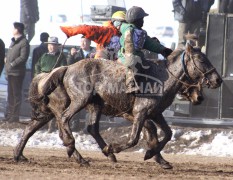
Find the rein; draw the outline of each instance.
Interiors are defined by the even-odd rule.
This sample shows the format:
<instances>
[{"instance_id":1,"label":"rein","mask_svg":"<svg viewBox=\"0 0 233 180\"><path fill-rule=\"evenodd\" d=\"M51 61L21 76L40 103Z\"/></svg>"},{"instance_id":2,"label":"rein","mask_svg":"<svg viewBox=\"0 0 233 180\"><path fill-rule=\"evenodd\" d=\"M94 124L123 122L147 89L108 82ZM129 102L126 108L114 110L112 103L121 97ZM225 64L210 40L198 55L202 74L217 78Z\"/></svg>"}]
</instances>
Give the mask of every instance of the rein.
<instances>
[{"instance_id":1,"label":"rein","mask_svg":"<svg viewBox=\"0 0 233 180\"><path fill-rule=\"evenodd\" d=\"M59 60L63 51L64 47L65 44L68 39L67 37L66 39L62 45L62 47L59 55L56 61L56 62L53 67L51 71L55 68L56 68L57 64L58 66Z\"/></svg>"},{"instance_id":2,"label":"rein","mask_svg":"<svg viewBox=\"0 0 233 180\"><path fill-rule=\"evenodd\" d=\"M204 84L205 83L209 89L209 79L205 76L208 74L214 71L215 70L216 70L214 67L208 71L204 73L199 69L194 60L192 57L191 55L190 58L192 61L197 70L201 73L203 78L202 77L201 84Z\"/></svg>"}]
</instances>

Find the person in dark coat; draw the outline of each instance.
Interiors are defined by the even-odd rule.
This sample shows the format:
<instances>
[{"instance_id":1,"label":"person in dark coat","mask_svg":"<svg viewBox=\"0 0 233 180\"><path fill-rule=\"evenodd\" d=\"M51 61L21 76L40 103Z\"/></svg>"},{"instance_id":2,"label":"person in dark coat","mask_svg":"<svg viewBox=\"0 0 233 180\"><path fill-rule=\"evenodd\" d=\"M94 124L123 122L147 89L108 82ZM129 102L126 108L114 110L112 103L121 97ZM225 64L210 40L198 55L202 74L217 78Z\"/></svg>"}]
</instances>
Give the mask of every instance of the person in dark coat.
<instances>
[{"instance_id":1,"label":"person in dark coat","mask_svg":"<svg viewBox=\"0 0 233 180\"><path fill-rule=\"evenodd\" d=\"M22 93L23 81L25 76L26 70L26 63L29 56L30 48L30 47L29 43L24 34L24 24L19 22L16 22L12 25L14 25L12 42L11 42L10 46L6 55L5 64L6 75L8 82L7 92L8 94L7 99L7 103L5 115L5 119L3 120L10 122L15 122L19 121L19 116L21 103Z\"/></svg>"},{"instance_id":2,"label":"person in dark coat","mask_svg":"<svg viewBox=\"0 0 233 180\"><path fill-rule=\"evenodd\" d=\"M35 34L35 25L36 23L39 19L39 14L38 1L36 0L20 0L20 22L22 22L25 26L25 33L27 37L29 42L31 41Z\"/></svg>"},{"instance_id":3,"label":"person in dark coat","mask_svg":"<svg viewBox=\"0 0 233 180\"><path fill-rule=\"evenodd\" d=\"M200 37L199 38L199 46L201 47L203 46L205 41L201 35L205 35L206 27L207 15L209 11L211 6L214 4L214 0L172 0L172 2L174 10L174 18L179 22L178 35L179 36L178 43L178 47L184 47L186 43L186 41L184 35L188 33L195 34Z\"/></svg>"},{"instance_id":4,"label":"person in dark coat","mask_svg":"<svg viewBox=\"0 0 233 180\"><path fill-rule=\"evenodd\" d=\"M4 64L5 52L5 44L1 38L0 41L0 76L1 76L4 66L5 62Z\"/></svg>"},{"instance_id":5,"label":"person in dark coat","mask_svg":"<svg viewBox=\"0 0 233 180\"><path fill-rule=\"evenodd\" d=\"M82 36L81 39L80 49L72 48L71 49L69 54L68 55L67 60L67 64L69 65L73 64L78 61L86 58L90 58L95 52L96 51L94 47L91 46L91 40L86 38L84 37L86 36Z\"/></svg>"},{"instance_id":6,"label":"person in dark coat","mask_svg":"<svg viewBox=\"0 0 233 180\"><path fill-rule=\"evenodd\" d=\"M39 59L37 63L35 65L35 75L37 75L43 72L45 72L47 73L52 71L53 69L54 68L67 65L67 62L65 54L60 52L60 45L62 45L58 42L58 38L56 37L49 37L47 42L44 43L48 44L48 52L43 54Z\"/></svg>"},{"instance_id":7,"label":"person in dark coat","mask_svg":"<svg viewBox=\"0 0 233 180\"><path fill-rule=\"evenodd\" d=\"M40 34L40 38L41 44L33 50L32 58L31 71L31 75L32 79L34 77L35 69L35 65L38 61L39 59L43 54L48 52L48 47L46 43L44 43L48 41L49 34L47 32L43 32Z\"/></svg>"},{"instance_id":8,"label":"person in dark coat","mask_svg":"<svg viewBox=\"0 0 233 180\"><path fill-rule=\"evenodd\" d=\"M233 13L233 0L220 0L219 3L219 13Z\"/></svg>"}]
</instances>

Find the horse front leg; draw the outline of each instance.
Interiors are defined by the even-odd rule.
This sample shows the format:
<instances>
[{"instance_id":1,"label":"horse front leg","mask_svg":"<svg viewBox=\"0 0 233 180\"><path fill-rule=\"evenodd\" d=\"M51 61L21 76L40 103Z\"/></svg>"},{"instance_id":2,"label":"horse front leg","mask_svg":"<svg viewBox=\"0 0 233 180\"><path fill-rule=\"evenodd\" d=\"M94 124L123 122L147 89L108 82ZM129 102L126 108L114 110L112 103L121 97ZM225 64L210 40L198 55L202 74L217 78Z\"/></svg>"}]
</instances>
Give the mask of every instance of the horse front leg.
<instances>
[{"instance_id":1,"label":"horse front leg","mask_svg":"<svg viewBox=\"0 0 233 180\"><path fill-rule=\"evenodd\" d=\"M147 144L150 149L148 150L147 151L145 155L144 160L150 159L154 154L155 161L164 169L171 169L172 167L169 162L165 160L162 156L160 152L159 152L156 154L159 144L159 142L157 134L157 129L154 123L150 120L146 120L144 124L145 129L144 133L146 138Z\"/></svg>"},{"instance_id":2,"label":"horse front leg","mask_svg":"<svg viewBox=\"0 0 233 180\"><path fill-rule=\"evenodd\" d=\"M159 126L164 133L164 138L152 149L147 151L145 155L145 160L152 158L154 155L155 157L155 161L159 163L160 162L165 163L165 160L162 159L160 153L167 143L168 142L171 140L172 134L171 128L169 127L162 114L162 113L160 114L158 114L151 120ZM153 134L153 131L152 132Z\"/></svg>"},{"instance_id":3,"label":"horse front leg","mask_svg":"<svg viewBox=\"0 0 233 180\"><path fill-rule=\"evenodd\" d=\"M18 162L19 161L27 161L27 158L23 155L23 151L25 147L25 146L29 139L36 131L42 127L47 123L52 120L53 116L54 115L51 115L47 117L42 118L44 119L37 120L33 119L26 127L20 140L17 146L15 147L14 152L14 161Z\"/></svg>"},{"instance_id":4,"label":"horse front leg","mask_svg":"<svg viewBox=\"0 0 233 180\"><path fill-rule=\"evenodd\" d=\"M122 151L130 148L135 146L138 142L140 137L140 134L142 130L144 124L145 118L146 120L145 115L146 113L144 111L140 111L137 113L135 113L133 123L132 130L131 132L129 141L124 145L116 144L110 144L109 151L112 151L114 153L118 153Z\"/></svg>"}]
</instances>

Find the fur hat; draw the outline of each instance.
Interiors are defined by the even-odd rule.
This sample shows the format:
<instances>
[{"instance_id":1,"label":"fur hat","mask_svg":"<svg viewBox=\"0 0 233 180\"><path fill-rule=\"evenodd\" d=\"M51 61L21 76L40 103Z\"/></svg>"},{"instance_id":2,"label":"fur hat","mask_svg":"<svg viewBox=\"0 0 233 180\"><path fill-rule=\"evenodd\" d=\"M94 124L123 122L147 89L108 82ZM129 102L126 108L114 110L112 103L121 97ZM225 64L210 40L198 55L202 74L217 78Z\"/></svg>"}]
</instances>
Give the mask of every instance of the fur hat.
<instances>
[{"instance_id":1,"label":"fur hat","mask_svg":"<svg viewBox=\"0 0 233 180\"><path fill-rule=\"evenodd\" d=\"M58 38L56 37L49 37L48 40L49 41L44 43L49 44L62 45L58 42Z\"/></svg>"}]
</instances>

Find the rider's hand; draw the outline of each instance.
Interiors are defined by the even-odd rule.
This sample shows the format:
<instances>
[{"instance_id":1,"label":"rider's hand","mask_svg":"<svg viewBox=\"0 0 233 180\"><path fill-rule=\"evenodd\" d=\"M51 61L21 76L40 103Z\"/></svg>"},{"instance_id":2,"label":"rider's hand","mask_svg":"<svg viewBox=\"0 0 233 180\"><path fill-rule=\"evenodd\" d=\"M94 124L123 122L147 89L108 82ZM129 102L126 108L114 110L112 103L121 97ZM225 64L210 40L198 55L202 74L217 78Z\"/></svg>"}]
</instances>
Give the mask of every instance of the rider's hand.
<instances>
[{"instance_id":1,"label":"rider's hand","mask_svg":"<svg viewBox=\"0 0 233 180\"><path fill-rule=\"evenodd\" d=\"M166 59L173 51L171 49L167 48L165 48L161 53Z\"/></svg>"}]
</instances>

